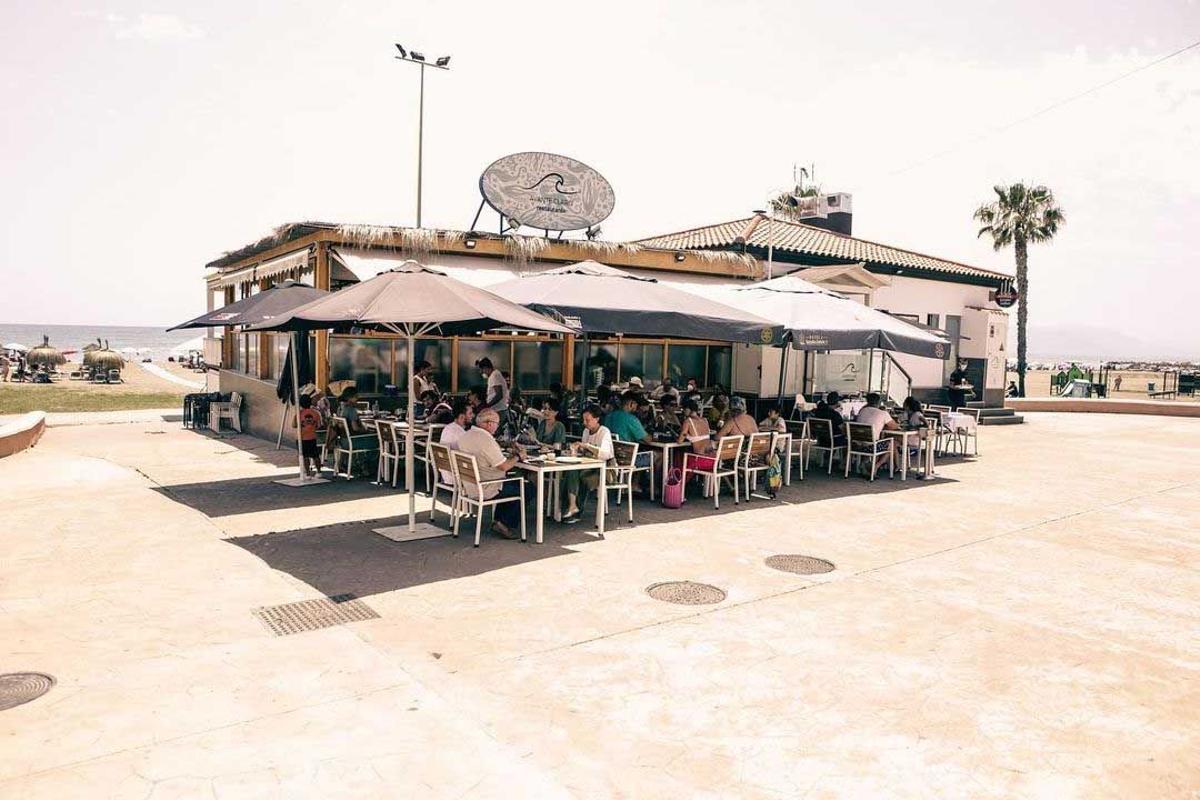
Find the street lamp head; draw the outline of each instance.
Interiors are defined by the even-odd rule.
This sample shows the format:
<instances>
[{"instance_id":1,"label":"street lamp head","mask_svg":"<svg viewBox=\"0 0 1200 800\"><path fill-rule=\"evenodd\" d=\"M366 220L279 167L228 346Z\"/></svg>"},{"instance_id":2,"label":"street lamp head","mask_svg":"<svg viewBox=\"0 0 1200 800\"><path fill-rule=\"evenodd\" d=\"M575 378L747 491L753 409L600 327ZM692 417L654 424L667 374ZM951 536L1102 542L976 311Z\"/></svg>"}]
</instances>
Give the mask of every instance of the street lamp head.
<instances>
[{"instance_id":1,"label":"street lamp head","mask_svg":"<svg viewBox=\"0 0 1200 800\"><path fill-rule=\"evenodd\" d=\"M407 58L408 54L404 47L400 43L395 43L395 47L399 52L401 58Z\"/></svg>"},{"instance_id":2,"label":"street lamp head","mask_svg":"<svg viewBox=\"0 0 1200 800\"><path fill-rule=\"evenodd\" d=\"M410 51L410 56L411 60L421 62L425 62L425 56L417 51Z\"/></svg>"},{"instance_id":3,"label":"street lamp head","mask_svg":"<svg viewBox=\"0 0 1200 800\"><path fill-rule=\"evenodd\" d=\"M451 56L444 56L436 59L435 66L443 67L447 67L450 61Z\"/></svg>"}]
</instances>

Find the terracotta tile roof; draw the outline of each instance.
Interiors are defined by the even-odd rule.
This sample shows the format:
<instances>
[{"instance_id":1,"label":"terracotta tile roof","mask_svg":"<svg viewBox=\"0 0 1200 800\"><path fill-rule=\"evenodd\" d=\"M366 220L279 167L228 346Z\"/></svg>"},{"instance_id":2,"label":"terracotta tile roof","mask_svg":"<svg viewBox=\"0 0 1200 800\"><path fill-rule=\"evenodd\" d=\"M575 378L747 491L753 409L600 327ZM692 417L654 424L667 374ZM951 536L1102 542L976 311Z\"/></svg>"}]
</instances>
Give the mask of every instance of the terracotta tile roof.
<instances>
[{"instance_id":1,"label":"terracotta tile roof","mask_svg":"<svg viewBox=\"0 0 1200 800\"><path fill-rule=\"evenodd\" d=\"M774 222L774 250L853 262L864 262L867 266L880 265L979 278L1011 278L1006 274L837 233L806 224L777 218ZM635 243L650 247L681 249L724 249L743 244L756 248L767 249L771 232L765 216L753 215L745 218L639 240Z\"/></svg>"}]
</instances>

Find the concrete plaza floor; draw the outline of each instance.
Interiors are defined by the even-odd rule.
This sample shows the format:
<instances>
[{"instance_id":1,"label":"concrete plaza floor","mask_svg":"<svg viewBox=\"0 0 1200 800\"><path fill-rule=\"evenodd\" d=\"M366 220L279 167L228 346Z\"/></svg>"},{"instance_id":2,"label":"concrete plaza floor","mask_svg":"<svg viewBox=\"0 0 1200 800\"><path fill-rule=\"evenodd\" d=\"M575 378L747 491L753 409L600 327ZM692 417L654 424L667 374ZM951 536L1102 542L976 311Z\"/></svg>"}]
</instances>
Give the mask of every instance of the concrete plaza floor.
<instances>
[{"instance_id":1,"label":"concrete plaza floor","mask_svg":"<svg viewBox=\"0 0 1200 800\"><path fill-rule=\"evenodd\" d=\"M549 526L545 544L444 538L396 544L370 532L403 512L402 495L359 481L292 490L270 482L295 470L290 452L251 438L216 439L166 421L50 428L36 449L1 461L0 672L35 670L55 675L58 685L38 700L0 712L0 798L738 797L1157 798L1200 797L1200 420L1032 413L1026 425L982 430L981 458L942 462L936 481L848 480L816 473L771 501L723 502L719 513L696 497L681 513L638 502L634 526L615 510L604 540L586 526ZM277 638L251 613L254 608L343 593L358 595L379 617ZM644 589L665 579L704 581L728 592L717 605L683 607L653 600ZM808 577L772 570L763 559L784 552L830 559L837 570Z\"/></svg>"}]
</instances>

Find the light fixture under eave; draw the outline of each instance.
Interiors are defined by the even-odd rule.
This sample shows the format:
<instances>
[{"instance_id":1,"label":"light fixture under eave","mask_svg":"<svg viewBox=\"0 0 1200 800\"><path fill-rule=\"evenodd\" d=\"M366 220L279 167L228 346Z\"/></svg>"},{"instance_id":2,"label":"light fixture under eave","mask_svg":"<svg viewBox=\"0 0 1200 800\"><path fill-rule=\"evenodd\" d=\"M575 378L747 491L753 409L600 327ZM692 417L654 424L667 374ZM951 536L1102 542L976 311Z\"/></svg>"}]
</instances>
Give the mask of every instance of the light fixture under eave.
<instances>
[{"instance_id":1,"label":"light fixture under eave","mask_svg":"<svg viewBox=\"0 0 1200 800\"><path fill-rule=\"evenodd\" d=\"M682 251L675 251L674 256L675 262L680 263L686 260L686 254Z\"/></svg>"},{"instance_id":2,"label":"light fixture under eave","mask_svg":"<svg viewBox=\"0 0 1200 800\"><path fill-rule=\"evenodd\" d=\"M476 239L472 237L464 238L464 246L468 249L475 249L477 243Z\"/></svg>"}]
</instances>

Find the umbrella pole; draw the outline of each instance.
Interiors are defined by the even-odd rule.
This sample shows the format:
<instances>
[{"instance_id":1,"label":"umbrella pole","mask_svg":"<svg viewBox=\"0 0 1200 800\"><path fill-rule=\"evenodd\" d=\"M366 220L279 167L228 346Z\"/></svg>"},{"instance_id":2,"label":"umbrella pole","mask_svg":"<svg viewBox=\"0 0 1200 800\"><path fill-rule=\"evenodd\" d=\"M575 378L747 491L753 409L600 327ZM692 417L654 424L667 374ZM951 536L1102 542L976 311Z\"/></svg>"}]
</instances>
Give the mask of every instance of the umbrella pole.
<instances>
[{"instance_id":1,"label":"umbrella pole","mask_svg":"<svg viewBox=\"0 0 1200 800\"><path fill-rule=\"evenodd\" d=\"M308 481L308 475L306 470L298 416L299 403L298 405L299 392L297 353L298 349L296 345L300 335L300 331L294 331L289 344L291 351L290 355L293 390L292 402L297 409L296 426L296 443L300 480ZM284 411L284 420L286 420L289 405L285 402ZM280 437L282 436L284 422L281 422Z\"/></svg>"},{"instance_id":2,"label":"umbrella pole","mask_svg":"<svg viewBox=\"0 0 1200 800\"><path fill-rule=\"evenodd\" d=\"M413 331L410 325L407 329L407 362L408 372L406 445L405 462L406 479L409 497L409 511L408 528L410 533L415 532L415 517L414 448L415 403L413 394L414 384L414 338Z\"/></svg>"},{"instance_id":3,"label":"umbrella pole","mask_svg":"<svg viewBox=\"0 0 1200 800\"><path fill-rule=\"evenodd\" d=\"M779 379L777 403L780 409L782 415L783 399L786 383L786 376L790 353L786 343L780 347L781 356L780 375Z\"/></svg>"}]
</instances>

